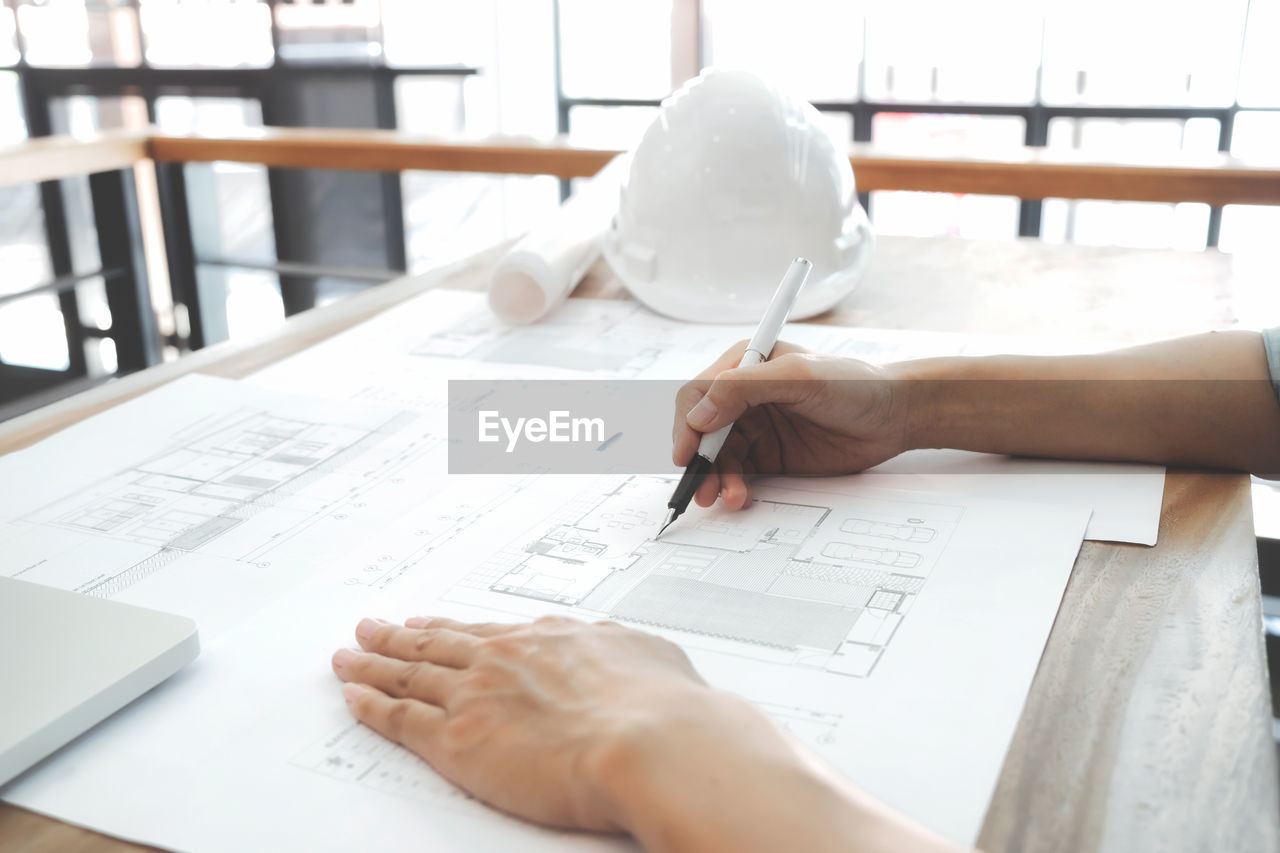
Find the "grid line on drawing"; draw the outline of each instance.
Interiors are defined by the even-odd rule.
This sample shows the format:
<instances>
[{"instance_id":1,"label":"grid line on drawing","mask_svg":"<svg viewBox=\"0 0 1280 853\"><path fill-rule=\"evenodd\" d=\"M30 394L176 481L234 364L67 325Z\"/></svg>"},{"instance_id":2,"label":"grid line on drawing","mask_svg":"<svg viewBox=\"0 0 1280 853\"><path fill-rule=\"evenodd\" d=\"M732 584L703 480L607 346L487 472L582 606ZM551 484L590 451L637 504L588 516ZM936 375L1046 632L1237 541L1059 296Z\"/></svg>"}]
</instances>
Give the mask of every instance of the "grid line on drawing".
<instances>
[{"instance_id":1,"label":"grid line on drawing","mask_svg":"<svg viewBox=\"0 0 1280 853\"><path fill-rule=\"evenodd\" d=\"M457 585L461 587L474 589L487 590L505 575L519 566L526 556L523 550L511 547L507 547L500 550L487 559L476 569L466 575Z\"/></svg>"}]
</instances>

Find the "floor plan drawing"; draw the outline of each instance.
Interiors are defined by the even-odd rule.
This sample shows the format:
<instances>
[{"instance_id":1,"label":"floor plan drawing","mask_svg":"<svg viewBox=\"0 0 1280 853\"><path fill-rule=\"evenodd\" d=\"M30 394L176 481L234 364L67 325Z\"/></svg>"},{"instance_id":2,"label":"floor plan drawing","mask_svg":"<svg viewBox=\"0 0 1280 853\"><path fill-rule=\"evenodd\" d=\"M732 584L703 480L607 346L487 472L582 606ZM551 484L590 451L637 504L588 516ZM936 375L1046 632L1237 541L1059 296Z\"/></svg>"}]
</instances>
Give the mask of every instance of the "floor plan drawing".
<instances>
[{"instance_id":1,"label":"floor plan drawing","mask_svg":"<svg viewBox=\"0 0 1280 853\"><path fill-rule=\"evenodd\" d=\"M632 476L604 490L575 497L524 536L502 546L457 585L451 599L501 608L500 597L558 605L588 618L602 618L675 631L692 639L734 644L740 653L855 676L869 676L924 584L962 512L961 507L914 505L907 512L888 501L850 501L839 496L794 490L764 489L748 511L689 512L660 539L655 538L672 481L665 477Z\"/></svg>"}]
</instances>

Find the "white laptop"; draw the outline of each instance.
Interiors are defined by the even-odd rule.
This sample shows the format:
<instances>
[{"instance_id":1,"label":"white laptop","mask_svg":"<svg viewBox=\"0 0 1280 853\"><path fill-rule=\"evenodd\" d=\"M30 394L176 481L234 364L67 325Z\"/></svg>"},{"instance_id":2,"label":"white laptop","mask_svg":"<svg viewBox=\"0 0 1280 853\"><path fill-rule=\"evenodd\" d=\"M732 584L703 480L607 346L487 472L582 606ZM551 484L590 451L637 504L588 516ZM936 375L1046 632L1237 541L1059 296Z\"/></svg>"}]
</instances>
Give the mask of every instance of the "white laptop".
<instances>
[{"instance_id":1,"label":"white laptop","mask_svg":"<svg viewBox=\"0 0 1280 853\"><path fill-rule=\"evenodd\" d=\"M0 576L0 786L175 673L198 655L199 647L196 624L187 618Z\"/></svg>"}]
</instances>

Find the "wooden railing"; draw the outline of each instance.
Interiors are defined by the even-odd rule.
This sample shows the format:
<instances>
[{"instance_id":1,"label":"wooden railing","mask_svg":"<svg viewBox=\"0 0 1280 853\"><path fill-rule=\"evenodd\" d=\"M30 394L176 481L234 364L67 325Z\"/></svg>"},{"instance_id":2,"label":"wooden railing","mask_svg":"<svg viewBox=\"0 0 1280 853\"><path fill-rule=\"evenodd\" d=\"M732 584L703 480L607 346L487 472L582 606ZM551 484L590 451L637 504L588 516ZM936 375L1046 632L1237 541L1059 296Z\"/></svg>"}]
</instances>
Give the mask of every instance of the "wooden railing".
<instances>
[{"instance_id":1,"label":"wooden railing","mask_svg":"<svg viewBox=\"0 0 1280 853\"><path fill-rule=\"evenodd\" d=\"M40 193L56 227L49 232L54 278L27 289L0 295L0 303L49 292L60 298L72 359L66 371L0 365L0 417L4 398L29 400L103 380L88 371L83 354L94 338L110 337L115 344L119 372L134 371L155 363L165 346L195 350L225 337L225 304L202 289L197 265L254 266L244 258L197 258L183 163L233 161L277 168L359 170L391 173L407 170L556 176L563 179L592 176L618 152L574 146L565 140L494 139L476 140L440 139L392 131L269 128L220 137L180 136L153 130L108 133L85 139L50 136L0 150L0 185L42 182ZM1280 205L1280 164L1247 163L1222 155L1143 162L1098 162L1071 152L1023 149L1007 154L974 156L956 152L892 153L867 145L853 145L849 154L860 191L905 190L1003 195L1028 200L1048 198ZM63 196L53 180L87 175L103 266L96 270L76 270L65 238L55 239ZM320 275L382 282L398 275L394 269L349 270L304 263L305 258L284 258L265 266L279 274L288 314L314 305L314 282ZM166 260L171 301L182 307L187 321L162 336L152 305L150 258ZM83 280L102 277L112 320L108 330L80 322L75 289Z\"/></svg>"},{"instance_id":2,"label":"wooden railing","mask_svg":"<svg viewBox=\"0 0 1280 853\"><path fill-rule=\"evenodd\" d=\"M0 186L61 179L127 168L150 157L147 134L132 132L109 132L86 138L63 136L44 137L13 145L0 147Z\"/></svg>"},{"instance_id":3,"label":"wooden railing","mask_svg":"<svg viewBox=\"0 0 1280 853\"><path fill-rule=\"evenodd\" d=\"M169 163L229 161L287 168L313 168L382 171L414 170L543 175L571 178L592 176L618 152L575 146L563 140L540 141L525 139L448 140L393 131L270 128L233 135L214 137L168 135L157 131L108 134L79 141L56 136L0 150L0 185L62 177L120 168L143 159ZM1049 149L1020 149L1010 154L920 153L888 152L867 144L851 145L850 156L860 191L907 190L1006 195L1027 199L1058 198L1230 204L1280 204L1280 161L1268 164L1251 163L1224 155L1162 157L1140 162L1099 160Z\"/></svg>"}]
</instances>

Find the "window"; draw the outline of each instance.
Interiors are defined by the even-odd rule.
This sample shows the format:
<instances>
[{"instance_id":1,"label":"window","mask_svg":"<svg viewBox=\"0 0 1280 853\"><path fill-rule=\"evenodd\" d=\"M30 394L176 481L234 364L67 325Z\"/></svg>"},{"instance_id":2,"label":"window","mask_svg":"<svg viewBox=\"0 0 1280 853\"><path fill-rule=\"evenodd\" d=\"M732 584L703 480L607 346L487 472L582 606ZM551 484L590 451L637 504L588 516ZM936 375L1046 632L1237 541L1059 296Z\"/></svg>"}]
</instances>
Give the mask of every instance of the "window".
<instances>
[{"instance_id":1,"label":"window","mask_svg":"<svg viewBox=\"0 0 1280 853\"><path fill-rule=\"evenodd\" d=\"M918 4L886 2L871 3L867 16L866 95L873 100L926 101L986 103L1029 103L1036 94L1036 72L1040 56L1040 20L1034 4L1016 0L998 0L979 4L954 3L930 5L926 12Z\"/></svg>"},{"instance_id":2,"label":"window","mask_svg":"<svg viewBox=\"0 0 1280 853\"><path fill-rule=\"evenodd\" d=\"M284 1L275 4L276 25L279 42L279 56L282 61L302 63L331 61L359 63L368 63L382 54L382 26L378 0L309 0L303 2Z\"/></svg>"},{"instance_id":3,"label":"window","mask_svg":"<svg viewBox=\"0 0 1280 853\"><path fill-rule=\"evenodd\" d=\"M0 144L13 144L25 140L28 135L24 114L18 75L12 72L0 71Z\"/></svg>"},{"instance_id":4,"label":"window","mask_svg":"<svg viewBox=\"0 0 1280 853\"><path fill-rule=\"evenodd\" d=\"M140 0L140 24L147 62L158 67L263 67L271 64L274 56L271 28L271 14L267 3L256 0L203 0L199 3L180 0Z\"/></svg>"},{"instance_id":5,"label":"window","mask_svg":"<svg viewBox=\"0 0 1280 853\"><path fill-rule=\"evenodd\" d=\"M13 10L7 6L0 6L0 65L14 65L20 60L16 36L17 30Z\"/></svg>"},{"instance_id":6,"label":"window","mask_svg":"<svg viewBox=\"0 0 1280 853\"><path fill-rule=\"evenodd\" d=\"M1012 197L962 194L908 192L872 192L869 212L879 233L918 236L955 236L979 239L1011 239L1018 234L1019 200ZM1025 132L1024 120L1017 117L880 113L874 117L872 136L876 143L894 151L913 150L942 155L970 152L994 152L1021 148Z\"/></svg>"},{"instance_id":7,"label":"window","mask_svg":"<svg viewBox=\"0 0 1280 853\"><path fill-rule=\"evenodd\" d=\"M494 33L499 24L496 18L496 5L491 2L457 2L453 0L381 0L383 51L388 64L403 67L456 65L490 67L494 60ZM549 41L551 23L548 8L541 11L546 18L533 25L545 27L546 40L529 38L527 29L525 41ZM521 3L520 15L536 14L539 3ZM519 49L524 50L528 47L520 44Z\"/></svg>"},{"instance_id":8,"label":"window","mask_svg":"<svg viewBox=\"0 0 1280 853\"><path fill-rule=\"evenodd\" d=\"M258 337L267 334L284 322L285 314L279 275L275 272L218 265L202 264L197 267L197 281L202 292L210 295L221 294L225 302L225 329L212 329L215 339L242 339Z\"/></svg>"},{"instance_id":9,"label":"window","mask_svg":"<svg viewBox=\"0 0 1280 853\"><path fill-rule=\"evenodd\" d=\"M857 4L833 4L819 0L772 0L748 5L732 0L703 0L705 65L725 68L747 68L763 75L785 90L812 101L850 100L858 96L863 39L863 16Z\"/></svg>"},{"instance_id":10,"label":"window","mask_svg":"<svg viewBox=\"0 0 1280 853\"><path fill-rule=\"evenodd\" d=\"M33 0L21 0L17 9L17 21L25 44L27 61L36 66L137 66L142 55L136 10L130 6L80 0L46 0L38 3Z\"/></svg>"},{"instance_id":11,"label":"window","mask_svg":"<svg viewBox=\"0 0 1280 853\"><path fill-rule=\"evenodd\" d=\"M1225 252L1239 253L1273 246L1280 232L1280 206L1229 205L1223 208L1219 248ZM1230 153L1244 159L1274 161L1280 149L1280 111L1244 111L1236 116Z\"/></svg>"},{"instance_id":12,"label":"window","mask_svg":"<svg viewBox=\"0 0 1280 853\"><path fill-rule=\"evenodd\" d=\"M19 292L51 280L53 276L44 230L44 218L40 202L38 186L34 184L18 184L0 188L0 222L4 223L0 231L0 266L5 272L0 278L0 295Z\"/></svg>"},{"instance_id":13,"label":"window","mask_svg":"<svg viewBox=\"0 0 1280 853\"><path fill-rule=\"evenodd\" d=\"M54 294L40 293L0 304L0 362L8 365L34 367L52 370L65 370L70 366L69 353L63 318L58 299Z\"/></svg>"},{"instance_id":14,"label":"window","mask_svg":"<svg viewBox=\"0 0 1280 853\"><path fill-rule=\"evenodd\" d=\"M645 131L660 112L657 107L612 107L580 106L573 109L569 138L574 144L586 147L613 148L624 149L638 144Z\"/></svg>"},{"instance_id":15,"label":"window","mask_svg":"<svg viewBox=\"0 0 1280 853\"><path fill-rule=\"evenodd\" d=\"M1044 26L1043 97L1048 103L1110 105L1229 105L1233 102L1247 0L1219 0L1213 3L1172 5L1156 0L1056 0L1048 4Z\"/></svg>"},{"instance_id":16,"label":"window","mask_svg":"<svg viewBox=\"0 0 1280 853\"><path fill-rule=\"evenodd\" d=\"M1249 10L1240 68L1240 76L1238 100L1241 105L1252 107L1280 107L1280 50L1276 49L1280 42L1280 3L1258 0L1249 4Z\"/></svg>"},{"instance_id":17,"label":"window","mask_svg":"<svg viewBox=\"0 0 1280 853\"><path fill-rule=\"evenodd\" d=\"M1042 238L1051 242L1075 242L1084 244L1198 250L1206 247L1210 212L1208 205L1188 203L1174 205L1157 203L1048 199L1043 206ZM1217 150L1220 126L1218 120L1205 118L1182 120L1143 119L1055 118L1049 122L1049 147L1097 152L1100 156L1138 161L1181 152L1206 154Z\"/></svg>"},{"instance_id":18,"label":"window","mask_svg":"<svg viewBox=\"0 0 1280 853\"><path fill-rule=\"evenodd\" d=\"M276 260L270 193L266 168L255 164L217 162L210 164L191 164L186 167L188 192L193 208L193 230L197 243L197 255L203 259L227 259L268 263ZM161 96L155 102L156 124L166 132L214 134L227 133L262 126L261 106L256 100L233 98Z\"/></svg>"},{"instance_id":19,"label":"window","mask_svg":"<svg viewBox=\"0 0 1280 853\"><path fill-rule=\"evenodd\" d=\"M671 2L660 0L641 3L624 0L559 0L561 63L564 93L576 97L661 98L672 90Z\"/></svg>"}]
</instances>

